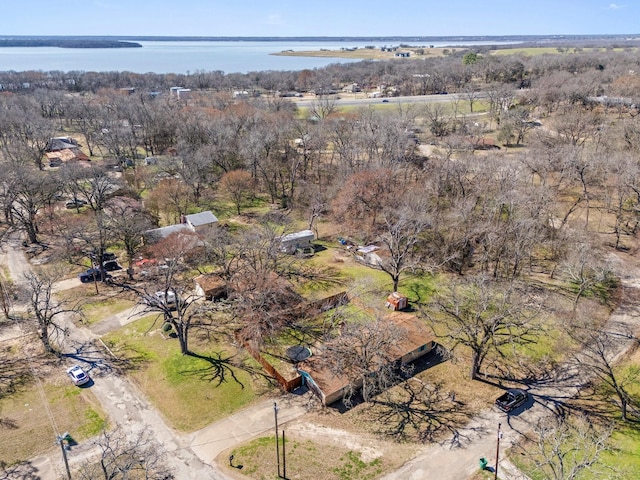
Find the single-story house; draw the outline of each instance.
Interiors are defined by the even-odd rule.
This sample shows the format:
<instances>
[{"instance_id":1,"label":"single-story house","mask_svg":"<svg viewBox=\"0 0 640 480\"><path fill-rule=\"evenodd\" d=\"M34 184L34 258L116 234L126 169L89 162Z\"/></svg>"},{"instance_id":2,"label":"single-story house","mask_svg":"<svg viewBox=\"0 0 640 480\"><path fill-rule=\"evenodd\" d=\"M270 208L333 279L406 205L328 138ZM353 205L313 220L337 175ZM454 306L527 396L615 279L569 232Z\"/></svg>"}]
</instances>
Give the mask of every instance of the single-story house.
<instances>
[{"instance_id":1,"label":"single-story house","mask_svg":"<svg viewBox=\"0 0 640 480\"><path fill-rule=\"evenodd\" d=\"M310 358L298 364L297 369L303 379L303 383L319 397L324 405L328 405L342 399L350 390L362 388L362 378L350 378L345 374L337 374L326 366L321 347ZM421 321L414 315L401 312L394 312L383 318L396 326L404 332L403 338L396 345L391 354L395 358L394 363L405 364L414 361L430 352L436 344L435 339L427 330Z\"/></svg>"},{"instance_id":2,"label":"single-story house","mask_svg":"<svg viewBox=\"0 0 640 480\"><path fill-rule=\"evenodd\" d=\"M181 219L181 223L144 231L143 236L145 243L154 243L171 235L178 232L193 232L199 235L205 235L211 232L212 229L216 227L218 220L211 211L206 211L195 214L183 215Z\"/></svg>"},{"instance_id":3,"label":"single-story house","mask_svg":"<svg viewBox=\"0 0 640 480\"><path fill-rule=\"evenodd\" d=\"M200 213L185 215L183 218L183 223L189 226L191 230L199 234L203 235L208 233L217 226L218 220L216 216L210 211L205 211Z\"/></svg>"},{"instance_id":4,"label":"single-story house","mask_svg":"<svg viewBox=\"0 0 640 480\"><path fill-rule=\"evenodd\" d=\"M285 235L280 237L281 251L290 254L295 254L298 249L306 249L312 247L312 241L314 240L315 236L312 230L305 230Z\"/></svg>"},{"instance_id":5,"label":"single-story house","mask_svg":"<svg viewBox=\"0 0 640 480\"><path fill-rule=\"evenodd\" d=\"M143 233L143 237L146 244L152 244L166 238L175 233L183 232L188 231L190 232L191 230L188 225L180 223L182 224L177 224L148 230Z\"/></svg>"},{"instance_id":6,"label":"single-story house","mask_svg":"<svg viewBox=\"0 0 640 480\"><path fill-rule=\"evenodd\" d=\"M75 148L66 148L61 150L57 150L44 153L47 158L48 162L54 166L73 161L90 161L90 158L85 154L78 148L74 147Z\"/></svg>"},{"instance_id":7,"label":"single-story house","mask_svg":"<svg viewBox=\"0 0 640 480\"><path fill-rule=\"evenodd\" d=\"M49 140L45 149L45 152L53 152L66 149L76 149L80 146L77 141L72 138L67 136L68 137L54 137Z\"/></svg>"}]
</instances>

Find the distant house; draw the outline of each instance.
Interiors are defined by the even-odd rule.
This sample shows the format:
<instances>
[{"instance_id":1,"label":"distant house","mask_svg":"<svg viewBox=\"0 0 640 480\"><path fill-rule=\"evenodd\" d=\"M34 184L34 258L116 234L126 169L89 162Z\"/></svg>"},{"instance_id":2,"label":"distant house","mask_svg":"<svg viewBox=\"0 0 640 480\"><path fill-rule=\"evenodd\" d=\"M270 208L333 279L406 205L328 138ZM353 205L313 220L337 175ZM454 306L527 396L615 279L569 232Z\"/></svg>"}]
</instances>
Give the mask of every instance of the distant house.
<instances>
[{"instance_id":1,"label":"distant house","mask_svg":"<svg viewBox=\"0 0 640 480\"><path fill-rule=\"evenodd\" d=\"M143 233L144 243L155 243L175 233L184 232L195 233L199 235L206 235L214 229L219 221L211 211L206 211L195 214L185 215L181 218L181 223L148 230Z\"/></svg>"},{"instance_id":2,"label":"distant house","mask_svg":"<svg viewBox=\"0 0 640 480\"><path fill-rule=\"evenodd\" d=\"M201 235L205 235L209 233L217 226L218 220L216 216L210 211L206 211L195 214L185 215L182 223L186 224L193 231Z\"/></svg>"},{"instance_id":3,"label":"distant house","mask_svg":"<svg viewBox=\"0 0 640 480\"><path fill-rule=\"evenodd\" d=\"M375 267L379 266L382 262L382 258L380 256L380 247L376 245L369 245L365 246L361 246L356 249L355 255L355 259L367 265Z\"/></svg>"},{"instance_id":4,"label":"distant house","mask_svg":"<svg viewBox=\"0 0 640 480\"><path fill-rule=\"evenodd\" d=\"M191 230L188 225L180 223L182 224L177 224L148 230L144 232L142 236L143 236L145 244L151 244L156 243L166 238L175 233L184 232L186 231L191 232Z\"/></svg>"},{"instance_id":5,"label":"distant house","mask_svg":"<svg viewBox=\"0 0 640 480\"><path fill-rule=\"evenodd\" d=\"M66 136L67 137L54 137L49 140L45 149L45 152L53 152L68 149L78 149L80 145L79 145L77 141L70 137Z\"/></svg>"},{"instance_id":6,"label":"distant house","mask_svg":"<svg viewBox=\"0 0 640 480\"><path fill-rule=\"evenodd\" d=\"M312 247L312 241L314 240L315 236L312 230L305 230L285 235L280 237L281 251L290 254L295 254L299 249L304 250Z\"/></svg>"},{"instance_id":7,"label":"distant house","mask_svg":"<svg viewBox=\"0 0 640 480\"><path fill-rule=\"evenodd\" d=\"M50 152L46 152L45 155L50 164L55 164L59 165L63 163L74 161L90 161L90 158L79 149L77 148L66 148L64 149Z\"/></svg>"},{"instance_id":8,"label":"distant house","mask_svg":"<svg viewBox=\"0 0 640 480\"><path fill-rule=\"evenodd\" d=\"M323 356L322 347L312 356L298 365L297 369L301 376L305 385L319 397L324 405L328 405L342 399L350 390L362 387L362 378L350 378L345 374L338 374L327 367L327 363ZM432 351L435 345L435 338L429 334L423 324L416 316L401 312L395 312L386 316L385 320L395 325L404 333L402 340L398 342L391 353L394 358L393 363L400 365L414 361Z\"/></svg>"},{"instance_id":9,"label":"distant house","mask_svg":"<svg viewBox=\"0 0 640 480\"><path fill-rule=\"evenodd\" d=\"M187 99L191 98L192 91L191 89L181 88L176 91L176 96L180 99Z\"/></svg>"}]
</instances>

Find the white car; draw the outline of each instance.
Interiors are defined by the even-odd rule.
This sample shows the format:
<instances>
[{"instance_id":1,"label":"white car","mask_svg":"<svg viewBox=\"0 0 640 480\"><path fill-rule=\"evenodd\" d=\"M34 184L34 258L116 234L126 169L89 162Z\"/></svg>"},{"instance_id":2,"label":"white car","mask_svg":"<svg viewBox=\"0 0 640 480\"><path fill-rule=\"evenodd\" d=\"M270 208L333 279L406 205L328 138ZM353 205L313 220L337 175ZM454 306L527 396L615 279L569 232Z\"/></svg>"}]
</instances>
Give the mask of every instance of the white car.
<instances>
[{"instance_id":1,"label":"white car","mask_svg":"<svg viewBox=\"0 0 640 480\"><path fill-rule=\"evenodd\" d=\"M84 372L84 371L79 365L75 365L67 369L67 375L71 378L75 385L79 386L89 382L90 378L88 374Z\"/></svg>"},{"instance_id":2,"label":"white car","mask_svg":"<svg viewBox=\"0 0 640 480\"><path fill-rule=\"evenodd\" d=\"M147 297L146 301L148 305L153 305L157 306L162 305L169 308L174 309L177 307L177 300L178 298L175 291L171 290L167 290L165 295L164 291L160 290L154 294Z\"/></svg>"}]
</instances>

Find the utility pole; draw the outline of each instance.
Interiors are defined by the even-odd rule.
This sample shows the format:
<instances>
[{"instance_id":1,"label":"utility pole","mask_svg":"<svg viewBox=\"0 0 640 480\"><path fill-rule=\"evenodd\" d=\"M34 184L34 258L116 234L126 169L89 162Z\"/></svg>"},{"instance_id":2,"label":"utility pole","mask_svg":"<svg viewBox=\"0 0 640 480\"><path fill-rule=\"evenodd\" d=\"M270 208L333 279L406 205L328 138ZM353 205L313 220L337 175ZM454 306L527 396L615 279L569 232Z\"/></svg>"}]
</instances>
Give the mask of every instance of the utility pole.
<instances>
[{"instance_id":1,"label":"utility pole","mask_svg":"<svg viewBox=\"0 0 640 480\"><path fill-rule=\"evenodd\" d=\"M68 433L64 433L63 435L58 435L57 438L57 443L60 445L64 462L66 470L68 480L72 480L71 474L69 466L64 443L65 440L68 435Z\"/></svg>"},{"instance_id":2,"label":"utility pole","mask_svg":"<svg viewBox=\"0 0 640 480\"><path fill-rule=\"evenodd\" d=\"M494 480L498 480L498 468L499 456L500 440L502 436L501 425L499 422L498 427L497 437L496 456L496 462L495 467Z\"/></svg>"},{"instance_id":3,"label":"utility pole","mask_svg":"<svg viewBox=\"0 0 640 480\"><path fill-rule=\"evenodd\" d=\"M280 466L279 443L278 420L278 407L276 402L274 402L274 406L275 426L275 432L276 448L277 460L278 478L281 478L280 471Z\"/></svg>"},{"instance_id":4,"label":"utility pole","mask_svg":"<svg viewBox=\"0 0 640 480\"><path fill-rule=\"evenodd\" d=\"M283 478L286 480L286 455L285 432L284 429L282 433L283 445Z\"/></svg>"}]
</instances>

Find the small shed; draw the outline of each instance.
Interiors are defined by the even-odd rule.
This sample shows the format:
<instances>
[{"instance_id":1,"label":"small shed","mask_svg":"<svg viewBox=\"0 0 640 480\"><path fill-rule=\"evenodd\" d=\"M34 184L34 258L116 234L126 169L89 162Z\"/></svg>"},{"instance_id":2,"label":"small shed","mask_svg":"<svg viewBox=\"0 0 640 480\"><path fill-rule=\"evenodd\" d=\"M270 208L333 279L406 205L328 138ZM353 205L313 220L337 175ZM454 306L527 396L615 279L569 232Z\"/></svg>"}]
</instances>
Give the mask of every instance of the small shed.
<instances>
[{"instance_id":1,"label":"small shed","mask_svg":"<svg viewBox=\"0 0 640 480\"><path fill-rule=\"evenodd\" d=\"M312 242L314 239L314 234L312 230L305 230L285 235L280 238L281 247L280 247L281 251L290 254L295 254L298 249L304 249L312 247Z\"/></svg>"},{"instance_id":2,"label":"small shed","mask_svg":"<svg viewBox=\"0 0 640 480\"><path fill-rule=\"evenodd\" d=\"M408 298L404 295L398 292L393 292L388 296L385 304L387 308L391 308L395 311L399 311L407 308L408 304Z\"/></svg>"}]
</instances>

